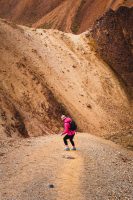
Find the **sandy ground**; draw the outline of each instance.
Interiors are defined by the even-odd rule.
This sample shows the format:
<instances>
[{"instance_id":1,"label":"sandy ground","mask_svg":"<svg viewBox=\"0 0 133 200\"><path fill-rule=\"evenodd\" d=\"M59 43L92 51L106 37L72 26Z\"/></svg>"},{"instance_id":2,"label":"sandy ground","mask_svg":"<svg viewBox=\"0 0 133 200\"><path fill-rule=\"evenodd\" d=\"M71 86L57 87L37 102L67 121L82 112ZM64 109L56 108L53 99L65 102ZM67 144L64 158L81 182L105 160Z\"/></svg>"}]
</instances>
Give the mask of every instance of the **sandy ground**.
<instances>
[{"instance_id":1,"label":"sandy ground","mask_svg":"<svg viewBox=\"0 0 133 200\"><path fill-rule=\"evenodd\" d=\"M69 199L74 200L118 200L116 199L125 200L131 200L133 196L133 192L132 188L133 182L133 152L128 151L112 142L88 134L78 133L75 138L78 149L76 152L71 151L69 152L65 152L61 136L48 136L15 141L11 140L5 145L1 142L0 165L0 200L65 200ZM49 187L52 183L53 188Z\"/></svg>"}]
</instances>

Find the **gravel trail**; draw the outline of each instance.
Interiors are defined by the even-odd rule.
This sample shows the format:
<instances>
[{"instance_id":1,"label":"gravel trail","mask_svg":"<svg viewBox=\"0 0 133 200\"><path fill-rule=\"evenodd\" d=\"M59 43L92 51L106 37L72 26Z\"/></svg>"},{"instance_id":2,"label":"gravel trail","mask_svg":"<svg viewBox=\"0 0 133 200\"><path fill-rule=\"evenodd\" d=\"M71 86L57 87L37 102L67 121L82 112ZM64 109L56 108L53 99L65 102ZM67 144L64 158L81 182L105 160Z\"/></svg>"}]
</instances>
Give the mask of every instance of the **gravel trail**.
<instances>
[{"instance_id":1,"label":"gravel trail","mask_svg":"<svg viewBox=\"0 0 133 200\"><path fill-rule=\"evenodd\" d=\"M78 149L76 152L71 151L66 153L63 149L63 144L61 136L48 136L28 139L24 140L10 141L4 146L1 141L0 158L0 200L69 200L67 199L76 200L133 200L133 152L127 150L111 142L88 134L78 133L76 136L76 141Z\"/></svg>"}]
</instances>

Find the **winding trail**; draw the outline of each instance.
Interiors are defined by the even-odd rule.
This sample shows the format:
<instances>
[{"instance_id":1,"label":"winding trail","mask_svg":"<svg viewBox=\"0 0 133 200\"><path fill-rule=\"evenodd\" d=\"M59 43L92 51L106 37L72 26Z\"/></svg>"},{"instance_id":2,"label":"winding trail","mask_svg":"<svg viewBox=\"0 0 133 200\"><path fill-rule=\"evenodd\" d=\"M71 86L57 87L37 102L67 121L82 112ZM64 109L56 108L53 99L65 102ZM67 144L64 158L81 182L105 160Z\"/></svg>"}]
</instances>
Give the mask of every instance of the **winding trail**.
<instances>
[{"instance_id":1,"label":"winding trail","mask_svg":"<svg viewBox=\"0 0 133 200\"><path fill-rule=\"evenodd\" d=\"M60 136L49 136L27 139L25 140L9 141L5 147L1 145L0 162L0 200L69 200L67 199L76 200L133 200L133 192L132 188L133 184L133 152L127 150L109 141L87 134L80 133L76 135L76 143L79 148L76 152L72 151L68 152L63 151L63 144ZM49 186L53 184L53 189Z\"/></svg>"}]
</instances>

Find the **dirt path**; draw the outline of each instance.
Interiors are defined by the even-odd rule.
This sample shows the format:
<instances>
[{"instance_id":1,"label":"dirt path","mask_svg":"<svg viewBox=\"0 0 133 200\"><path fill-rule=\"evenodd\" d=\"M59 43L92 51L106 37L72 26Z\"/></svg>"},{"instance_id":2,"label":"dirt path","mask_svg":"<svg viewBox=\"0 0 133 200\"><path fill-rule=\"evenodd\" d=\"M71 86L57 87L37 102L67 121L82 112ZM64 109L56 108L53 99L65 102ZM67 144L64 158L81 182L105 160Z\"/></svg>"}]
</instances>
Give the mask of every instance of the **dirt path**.
<instances>
[{"instance_id":1,"label":"dirt path","mask_svg":"<svg viewBox=\"0 0 133 200\"><path fill-rule=\"evenodd\" d=\"M74 200L118 200L116 199L125 200L131 200L133 196L133 192L132 188L133 184L133 153L124 149L117 145L116 145L109 141L104 140L88 134L79 134L76 138L77 146L80 148L75 152L67 152L63 151L63 144L60 136L49 136L10 142L4 147L1 142L0 165L0 200L65 200L69 199ZM53 188L49 186L53 184Z\"/></svg>"}]
</instances>

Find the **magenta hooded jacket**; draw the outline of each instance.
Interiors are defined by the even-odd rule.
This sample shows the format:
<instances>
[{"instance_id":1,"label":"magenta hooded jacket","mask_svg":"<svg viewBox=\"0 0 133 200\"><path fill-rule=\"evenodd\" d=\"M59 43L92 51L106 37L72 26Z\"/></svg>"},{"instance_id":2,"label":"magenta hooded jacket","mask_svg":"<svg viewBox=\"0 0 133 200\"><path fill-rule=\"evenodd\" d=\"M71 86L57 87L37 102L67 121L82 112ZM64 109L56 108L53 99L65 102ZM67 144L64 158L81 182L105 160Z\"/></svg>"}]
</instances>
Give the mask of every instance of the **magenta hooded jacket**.
<instances>
[{"instance_id":1,"label":"magenta hooded jacket","mask_svg":"<svg viewBox=\"0 0 133 200\"><path fill-rule=\"evenodd\" d=\"M75 134L75 131L70 130L70 123L72 120L72 119L68 117L64 119L64 130L62 134L64 135L65 134L70 135L70 136Z\"/></svg>"}]
</instances>

